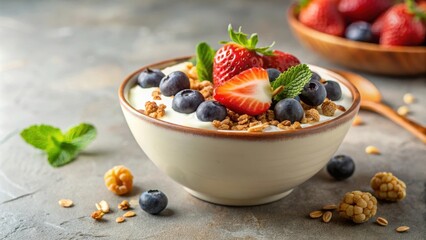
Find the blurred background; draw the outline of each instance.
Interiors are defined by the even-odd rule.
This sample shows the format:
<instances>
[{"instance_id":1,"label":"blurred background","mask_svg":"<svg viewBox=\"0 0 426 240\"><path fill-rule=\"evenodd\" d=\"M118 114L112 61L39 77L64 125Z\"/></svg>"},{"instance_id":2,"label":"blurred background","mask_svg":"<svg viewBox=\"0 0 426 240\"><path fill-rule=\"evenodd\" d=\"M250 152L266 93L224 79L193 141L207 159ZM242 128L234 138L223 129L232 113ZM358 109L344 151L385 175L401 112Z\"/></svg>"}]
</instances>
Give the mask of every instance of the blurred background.
<instances>
[{"instance_id":1,"label":"blurred background","mask_svg":"<svg viewBox=\"0 0 426 240\"><path fill-rule=\"evenodd\" d=\"M305 238L329 237L329 231L321 228L320 223L307 223L299 216L304 216L316 206L306 204L301 200L306 192L319 195L326 202L336 195L337 189L362 187L366 178L383 169L399 169L403 179L416 176L415 180L407 182L416 194L410 195L417 204L422 202L421 196L425 193L424 165L413 165L424 160L425 148L416 138L393 123L373 113L362 111L362 118L368 124L358 129L351 129L338 153L345 153L357 160L357 168L365 170L348 182L329 185L330 180L323 171L295 191L287 200L253 209L261 220L260 226L250 209L223 208L195 200L184 193L178 185L160 173L139 148L128 130L120 109L117 93L119 84L129 74L144 65L171 58L194 54L196 44L205 41L217 48L220 40L228 40L227 27L230 22L235 27L241 26L246 33L258 33L261 46L275 41L275 48L295 55L303 62L327 68L347 69L329 62L303 47L292 34L286 19L286 12L292 2L281 0L260 1L256 0L187 0L183 1L171 0L61 0L0 0L0 223L0 238L7 236L28 238L29 232L15 233L17 226L35 226L33 236L42 238L50 233L65 232L61 237L90 232L100 236L113 236L115 229L93 227L92 219L84 219L65 226L70 230L65 231L37 222L42 221L59 222L63 215L50 208L51 217L44 212L45 204L63 197L71 192L94 203L103 195L111 197L101 186L103 173L113 165L124 164L144 179L142 185L159 186L176 199L173 203L180 223L170 221L164 226L175 227L173 231L191 233L200 237L210 218L216 219L215 229L228 229L221 236L229 237L264 236L268 239L289 234L304 234ZM42 123L51 124L64 129L83 121L93 123L98 129L98 138L79 159L66 167L53 169L47 164L44 156L24 143L19 136L20 130L32 124ZM357 72L375 83L390 106L395 109L403 104L402 96L409 91L417 97L417 104L410 105L410 117L421 123L426 123L425 104L426 77L389 77ZM426 219L417 213L418 207L425 210L424 199L422 204L409 208L411 214L402 215L402 209L393 210L394 218L418 224L419 230L416 236L421 237L421 224ZM386 154L380 159L365 155L364 148L373 143ZM142 222L152 227L147 232L163 231L158 219L152 222ZM347 234L347 224L335 225L333 232ZM365 235L378 228L370 224L363 230ZM18 197L19 201L3 204ZM31 209L24 206L36 202ZM199 209L194 214L193 204ZM138 229L137 225L127 235ZM187 228L179 229L182 224Z\"/></svg>"}]
</instances>

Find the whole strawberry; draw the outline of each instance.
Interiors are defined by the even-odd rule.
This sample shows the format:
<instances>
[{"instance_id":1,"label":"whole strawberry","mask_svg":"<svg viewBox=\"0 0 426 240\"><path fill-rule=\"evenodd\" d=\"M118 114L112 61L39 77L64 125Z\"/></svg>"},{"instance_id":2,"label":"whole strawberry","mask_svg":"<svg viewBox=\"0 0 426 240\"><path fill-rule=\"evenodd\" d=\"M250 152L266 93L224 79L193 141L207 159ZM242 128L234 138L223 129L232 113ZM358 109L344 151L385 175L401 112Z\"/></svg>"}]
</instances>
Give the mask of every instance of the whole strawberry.
<instances>
[{"instance_id":1,"label":"whole strawberry","mask_svg":"<svg viewBox=\"0 0 426 240\"><path fill-rule=\"evenodd\" d=\"M426 17L424 11L420 9L415 7L414 2L411 0L404 4L398 4L394 6L387 12L382 24L383 24L381 31L380 40L380 45L393 46L413 46L420 45L424 42L426 35L426 28L424 22Z\"/></svg>"},{"instance_id":2,"label":"whole strawberry","mask_svg":"<svg viewBox=\"0 0 426 240\"><path fill-rule=\"evenodd\" d=\"M273 50L273 55L267 56L263 56L264 68L273 68L277 69L281 72L285 71L289 68L296 65L300 64L300 60L291 54L283 52L278 50Z\"/></svg>"},{"instance_id":3,"label":"whole strawberry","mask_svg":"<svg viewBox=\"0 0 426 240\"><path fill-rule=\"evenodd\" d=\"M219 86L236 75L245 70L255 67L263 67L263 63L262 56L257 53L265 55L271 55L272 51L268 49L273 45L267 47L257 48L256 45L258 41L258 37L257 34L252 34L249 39L246 34L241 32L241 27L237 33L233 30L231 25L229 25L228 30L231 41L229 42L222 42L226 44L220 48L216 53L214 57L213 68L213 81L215 87Z\"/></svg>"},{"instance_id":4,"label":"whole strawberry","mask_svg":"<svg viewBox=\"0 0 426 240\"><path fill-rule=\"evenodd\" d=\"M344 32L345 28L345 24L343 16L339 12L335 0L302 0L300 3L299 21L305 25L318 31L329 34L337 36L342 36Z\"/></svg>"},{"instance_id":5,"label":"whole strawberry","mask_svg":"<svg viewBox=\"0 0 426 240\"><path fill-rule=\"evenodd\" d=\"M338 5L338 9L346 19L350 22L360 21L364 21L371 22L393 5L394 0L341 0Z\"/></svg>"}]
</instances>

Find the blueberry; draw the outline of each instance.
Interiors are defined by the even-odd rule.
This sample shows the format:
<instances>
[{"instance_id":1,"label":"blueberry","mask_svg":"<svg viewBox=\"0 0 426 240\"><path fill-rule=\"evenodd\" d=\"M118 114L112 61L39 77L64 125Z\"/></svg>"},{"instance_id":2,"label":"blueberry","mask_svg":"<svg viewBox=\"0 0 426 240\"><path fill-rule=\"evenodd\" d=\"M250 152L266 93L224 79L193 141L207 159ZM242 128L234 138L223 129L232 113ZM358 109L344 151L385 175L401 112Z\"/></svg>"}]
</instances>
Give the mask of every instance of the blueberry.
<instances>
[{"instance_id":1,"label":"blueberry","mask_svg":"<svg viewBox=\"0 0 426 240\"><path fill-rule=\"evenodd\" d=\"M351 23L346 29L345 33L345 37L348 39L355 41L368 42L372 42L373 40L373 34L371 30L371 24L362 21L358 21L358 22Z\"/></svg>"},{"instance_id":2,"label":"blueberry","mask_svg":"<svg viewBox=\"0 0 426 240\"><path fill-rule=\"evenodd\" d=\"M149 190L142 193L139 199L139 204L142 209L143 210L151 214L158 214L165 209L168 203L168 199L166 195L162 192L158 190Z\"/></svg>"},{"instance_id":3,"label":"blueberry","mask_svg":"<svg viewBox=\"0 0 426 240\"><path fill-rule=\"evenodd\" d=\"M322 104L326 97L326 91L325 87L319 82L314 80L309 82L303 87L302 93L299 96L301 100L302 101L307 104L311 106L317 106L321 104Z\"/></svg>"},{"instance_id":4,"label":"blueberry","mask_svg":"<svg viewBox=\"0 0 426 240\"><path fill-rule=\"evenodd\" d=\"M174 97L172 101L172 109L180 113L186 113L188 114L196 111L198 107L204 100L204 98L202 94L198 91L190 89L184 89L177 93Z\"/></svg>"},{"instance_id":5,"label":"blueberry","mask_svg":"<svg viewBox=\"0 0 426 240\"><path fill-rule=\"evenodd\" d=\"M147 68L140 73L138 77L138 84L143 88L145 88L158 87L163 77L164 79L165 75L165 74L159 70L157 69L153 69Z\"/></svg>"},{"instance_id":6,"label":"blueberry","mask_svg":"<svg viewBox=\"0 0 426 240\"><path fill-rule=\"evenodd\" d=\"M337 155L330 159L330 160L327 165L327 170L329 174L333 177L338 180L343 180L349 178L354 173L355 169L355 165L353 160L351 157L344 155Z\"/></svg>"},{"instance_id":7,"label":"blueberry","mask_svg":"<svg viewBox=\"0 0 426 240\"><path fill-rule=\"evenodd\" d=\"M280 122L285 120L289 120L290 122L301 121L304 115L304 112L302 107L299 101L298 101L294 99L288 98L280 101L276 104L274 109L275 117Z\"/></svg>"},{"instance_id":8,"label":"blueberry","mask_svg":"<svg viewBox=\"0 0 426 240\"><path fill-rule=\"evenodd\" d=\"M320 82L321 78L321 76L317 73L312 71L312 75L310 81L316 81Z\"/></svg>"},{"instance_id":9,"label":"blueberry","mask_svg":"<svg viewBox=\"0 0 426 240\"><path fill-rule=\"evenodd\" d=\"M216 101L206 101L201 103L198 107L196 111L196 115L199 120L205 122L211 122L215 120L221 121L224 120L227 115L227 111L225 106Z\"/></svg>"},{"instance_id":10,"label":"blueberry","mask_svg":"<svg viewBox=\"0 0 426 240\"><path fill-rule=\"evenodd\" d=\"M175 71L164 77L161 81L159 85L161 93L165 96L170 96L174 95L180 91L184 89L189 89L190 87L190 83L189 79L186 74L180 71Z\"/></svg>"},{"instance_id":11,"label":"blueberry","mask_svg":"<svg viewBox=\"0 0 426 240\"><path fill-rule=\"evenodd\" d=\"M299 102L300 102L300 97L299 96L295 96L294 99Z\"/></svg>"},{"instance_id":12,"label":"blueberry","mask_svg":"<svg viewBox=\"0 0 426 240\"><path fill-rule=\"evenodd\" d=\"M337 101L338 100L342 97L342 93L340 85L337 82L329 80L325 82L324 86L326 90L327 94L327 98L333 101Z\"/></svg>"},{"instance_id":13,"label":"blueberry","mask_svg":"<svg viewBox=\"0 0 426 240\"><path fill-rule=\"evenodd\" d=\"M276 79L281 73L280 71L274 68L269 68L267 69L266 70L268 74L269 80L271 82L272 82L276 80Z\"/></svg>"}]
</instances>

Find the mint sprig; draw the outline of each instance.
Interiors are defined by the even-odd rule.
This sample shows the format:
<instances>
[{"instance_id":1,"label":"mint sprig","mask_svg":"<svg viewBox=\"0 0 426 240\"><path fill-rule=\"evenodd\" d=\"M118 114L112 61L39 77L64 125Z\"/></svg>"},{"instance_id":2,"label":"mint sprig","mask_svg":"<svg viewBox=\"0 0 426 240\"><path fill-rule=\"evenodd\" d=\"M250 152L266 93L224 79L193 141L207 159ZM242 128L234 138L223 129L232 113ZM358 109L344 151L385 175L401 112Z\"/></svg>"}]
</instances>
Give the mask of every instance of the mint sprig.
<instances>
[{"instance_id":1,"label":"mint sprig","mask_svg":"<svg viewBox=\"0 0 426 240\"><path fill-rule=\"evenodd\" d=\"M213 78L213 62L214 60L215 50L212 48L206 43L202 42L197 45L196 50L196 60L197 72L198 78L200 81L207 80L212 82Z\"/></svg>"},{"instance_id":2,"label":"mint sprig","mask_svg":"<svg viewBox=\"0 0 426 240\"><path fill-rule=\"evenodd\" d=\"M287 70L279 75L275 81L271 84L274 90L283 85L284 90L280 93L274 96L274 100L279 101L286 98L293 98L300 94L303 88L309 81L312 75L312 72L306 64L301 64L291 67Z\"/></svg>"},{"instance_id":3,"label":"mint sprig","mask_svg":"<svg viewBox=\"0 0 426 240\"><path fill-rule=\"evenodd\" d=\"M27 143L47 153L49 164L54 167L59 167L67 164L74 160L80 152L90 144L95 138L97 133L95 128L92 124L82 123L69 129L66 133L62 133L60 129L49 125L33 125L21 131L20 135Z\"/></svg>"}]
</instances>

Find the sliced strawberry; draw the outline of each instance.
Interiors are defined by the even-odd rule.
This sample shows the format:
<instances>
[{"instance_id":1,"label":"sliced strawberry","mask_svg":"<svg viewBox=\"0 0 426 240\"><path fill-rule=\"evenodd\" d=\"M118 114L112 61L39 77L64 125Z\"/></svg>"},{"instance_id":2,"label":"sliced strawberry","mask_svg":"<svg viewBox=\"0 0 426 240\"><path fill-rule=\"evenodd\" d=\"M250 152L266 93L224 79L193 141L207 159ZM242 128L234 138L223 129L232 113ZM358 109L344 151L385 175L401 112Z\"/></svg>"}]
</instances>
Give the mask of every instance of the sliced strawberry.
<instances>
[{"instance_id":1,"label":"sliced strawberry","mask_svg":"<svg viewBox=\"0 0 426 240\"><path fill-rule=\"evenodd\" d=\"M273 55L269 56L263 56L263 60L264 64L263 63L263 68L273 68L277 69L281 72L285 71L289 68L296 65L300 64L300 61L296 57L291 54L283 52L278 50L274 50Z\"/></svg>"},{"instance_id":2,"label":"sliced strawberry","mask_svg":"<svg viewBox=\"0 0 426 240\"><path fill-rule=\"evenodd\" d=\"M256 67L244 71L240 73L216 88L214 91L214 98L219 102L231 110L241 114L247 114L253 116L261 114L268 110L272 102L272 92L267 72L265 69Z\"/></svg>"}]
</instances>

